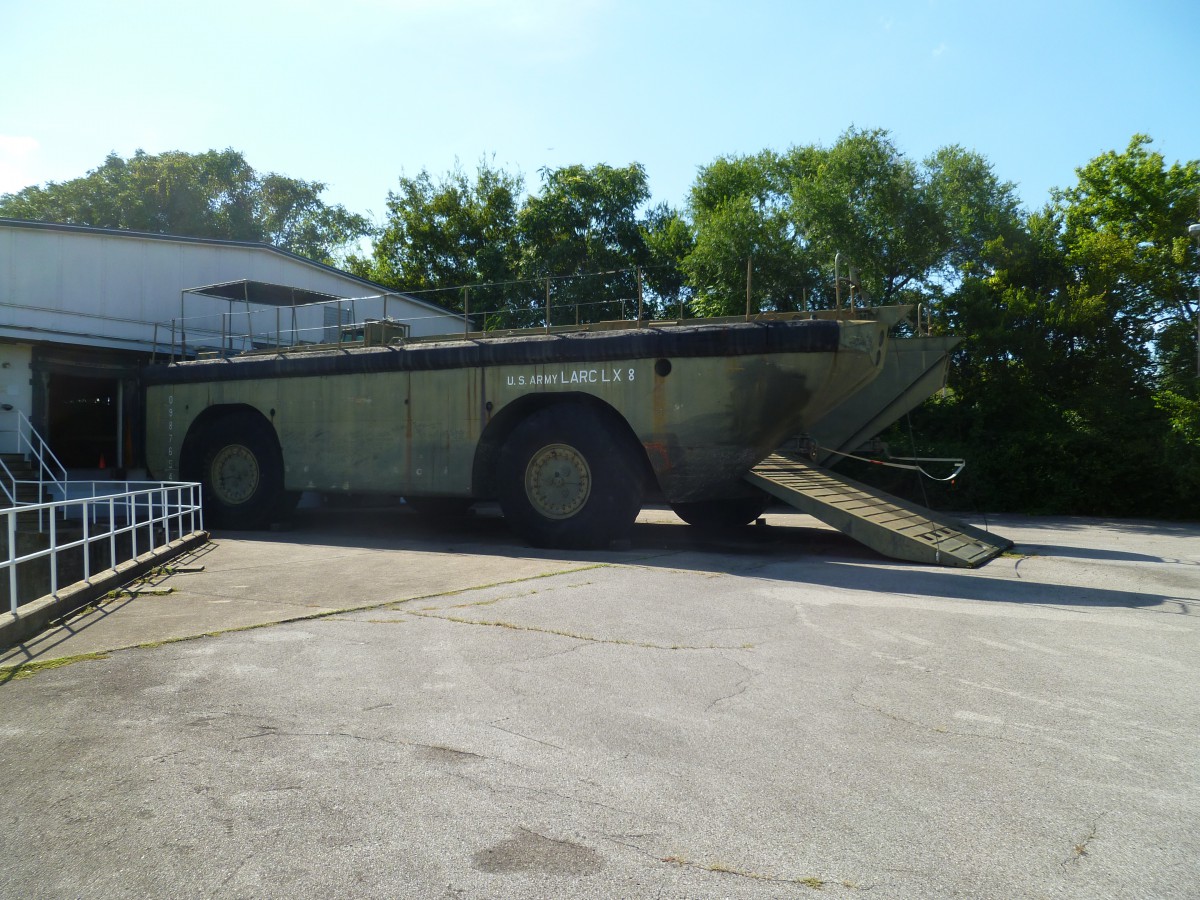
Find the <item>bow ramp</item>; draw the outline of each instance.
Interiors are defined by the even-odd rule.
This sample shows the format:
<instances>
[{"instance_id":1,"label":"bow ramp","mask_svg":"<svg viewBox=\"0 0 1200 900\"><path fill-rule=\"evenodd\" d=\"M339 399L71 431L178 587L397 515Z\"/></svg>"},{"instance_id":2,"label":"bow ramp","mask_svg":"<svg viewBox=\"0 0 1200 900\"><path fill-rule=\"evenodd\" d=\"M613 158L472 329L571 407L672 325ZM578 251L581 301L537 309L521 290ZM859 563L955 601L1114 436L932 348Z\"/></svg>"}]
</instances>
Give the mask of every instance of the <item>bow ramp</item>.
<instances>
[{"instance_id":1,"label":"bow ramp","mask_svg":"<svg viewBox=\"0 0 1200 900\"><path fill-rule=\"evenodd\" d=\"M978 567L1012 546L1011 541L900 499L825 469L820 469L800 460L774 453L753 468L746 479L777 498L839 530L887 557L921 563L954 567Z\"/></svg>"}]
</instances>

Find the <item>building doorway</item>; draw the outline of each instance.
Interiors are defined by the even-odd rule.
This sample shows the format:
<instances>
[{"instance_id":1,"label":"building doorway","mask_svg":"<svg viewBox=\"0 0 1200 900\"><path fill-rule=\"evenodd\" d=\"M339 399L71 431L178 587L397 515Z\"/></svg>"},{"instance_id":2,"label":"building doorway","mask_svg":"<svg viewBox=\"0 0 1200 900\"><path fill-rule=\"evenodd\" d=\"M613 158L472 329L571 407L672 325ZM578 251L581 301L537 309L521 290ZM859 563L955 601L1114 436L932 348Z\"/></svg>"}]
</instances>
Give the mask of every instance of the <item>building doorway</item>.
<instances>
[{"instance_id":1,"label":"building doorway","mask_svg":"<svg viewBox=\"0 0 1200 900\"><path fill-rule=\"evenodd\" d=\"M47 441L62 464L68 468L97 469L117 466L119 457L121 394L120 380L114 375L99 375L87 376L50 372L47 379Z\"/></svg>"}]
</instances>

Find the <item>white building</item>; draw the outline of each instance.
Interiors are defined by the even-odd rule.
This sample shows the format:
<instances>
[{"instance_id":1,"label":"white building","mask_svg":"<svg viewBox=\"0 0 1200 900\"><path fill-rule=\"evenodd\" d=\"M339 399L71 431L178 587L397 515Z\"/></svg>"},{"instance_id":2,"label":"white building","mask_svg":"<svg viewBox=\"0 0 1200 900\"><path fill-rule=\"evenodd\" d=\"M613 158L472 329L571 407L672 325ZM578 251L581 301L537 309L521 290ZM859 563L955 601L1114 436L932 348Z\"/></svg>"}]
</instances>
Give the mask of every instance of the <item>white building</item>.
<instances>
[{"instance_id":1,"label":"white building","mask_svg":"<svg viewBox=\"0 0 1200 900\"><path fill-rule=\"evenodd\" d=\"M0 453L15 449L19 413L30 420L68 469L141 467L142 422L139 370L151 360L225 348L237 351L255 346L337 341L342 324L383 317L404 322L413 336L461 332L463 319L443 308L265 244L159 235L0 218Z\"/></svg>"}]
</instances>

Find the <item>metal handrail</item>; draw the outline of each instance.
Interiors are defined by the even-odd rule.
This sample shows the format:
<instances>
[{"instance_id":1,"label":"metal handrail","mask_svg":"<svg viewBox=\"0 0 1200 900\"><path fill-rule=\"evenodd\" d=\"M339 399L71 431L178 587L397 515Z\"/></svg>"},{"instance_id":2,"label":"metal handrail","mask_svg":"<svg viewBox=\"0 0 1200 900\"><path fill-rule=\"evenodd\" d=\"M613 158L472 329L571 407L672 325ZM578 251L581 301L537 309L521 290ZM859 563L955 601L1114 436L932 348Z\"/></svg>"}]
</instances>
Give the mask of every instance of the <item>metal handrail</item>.
<instances>
[{"instance_id":1,"label":"metal handrail","mask_svg":"<svg viewBox=\"0 0 1200 900\"><path fill-rule=\"evenodd\" d=\"M22 445L26 446L38 464L40 490L44 490L48 476L51 484L65 492L65 483L69 479L65 468L55 455L47 443L22 411L18 411L18 453L23 453Z\"/></svg>"},{"instance_id":2,"label":"metal handrail","mask_svg":"<svg viewBox=\"0 0 1200 900\"><path fill-rule=\"evenodd\" d=\"M17 495L17 480L2 458L0 461L0 469L3 473L3 478L0 478L0 490L8 502L8 506L13 507L18 506Z\"/></svg>"},{"instance_id":3,"label":"metal handrail","mask_svg":"<svg viewBox=\"0 0 1200 900\"><path fill-rule=\"evenodd\" d=\"M7 570L11 613L16 614L19 604L17 566L49 556L49 594L57 596L59 591L58 554L77 548L82 548L84 582L90 582L92 575L89 549L94 543L108 540L110 570L115 570L120 563L117 559L117 538L125 534L130 534L129 559L136 559L140 554L165 545L189 533L203 530L202 494L200 484L191 482L92 482L93 496L25 505L0 511L6 517L5 528L8 540L7 560L0 558L0 571ZM17 515L33 510L49 513L49 547L17 556ZM83 536L59 544L59 521L76 517L67 512L77 507ZM96 493L97 484L113 488L112 492ZM156 539L156 530L161 530L161 542ZM139 544L139 535L144 535L144 544ZM106 528L96 528L100 523L106 523Z\"/></svg>"},{"instance_id":4,"label":"metal handrail","mask_svg":"<svg viewBox=\"0 0 1200 900\"><path fill-rule=\"evenodd\" d=\"M36 464L37 480L17 479L9 467L0 458L0 491L10 507L28 508L43 500L49 487L55 488L62 497L67 495L68 472L24 413L18 410L14 452ZM32 504L19 499L19 485L36 485L38 501ZM38 531L44 531L44 512L38 511Z\"/></svg>"}]
</instances>

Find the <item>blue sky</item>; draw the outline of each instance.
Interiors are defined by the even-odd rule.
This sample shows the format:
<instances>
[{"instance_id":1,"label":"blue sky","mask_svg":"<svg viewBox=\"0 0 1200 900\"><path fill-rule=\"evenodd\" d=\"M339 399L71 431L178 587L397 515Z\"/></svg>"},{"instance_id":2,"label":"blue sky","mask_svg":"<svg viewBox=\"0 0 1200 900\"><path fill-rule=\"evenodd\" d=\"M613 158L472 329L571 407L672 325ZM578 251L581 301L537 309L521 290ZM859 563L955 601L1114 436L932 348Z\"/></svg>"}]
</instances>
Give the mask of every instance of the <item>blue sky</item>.
<instances>
[{"instance_id":1,"label":"blue sky","mask_svg":"<svg viewBox=\"0 0 1200 900\"><path fill-rule=\"evenodd\" d=\"M84 174L108 154L236 147L256 169L329 183L325 199L380 218L399 174L444 173L458 161L471 170L482 156L523 175L532 190L543 166L643 163L655 199L682 205L698 168L722 155L834 142L850 126L887 129L902 152L918 160L947 143L982 152L1030 208L1044 204L1052 187L1073 184L1075 168L1108 149L1124 149L1134 132L1149 133L1168 161L1200 158L1200 0L954 2L949 0L811 2L622 0L211 0L203 4L106 0L0 0L0 193Z\"/></svg>"}]
</instances>

